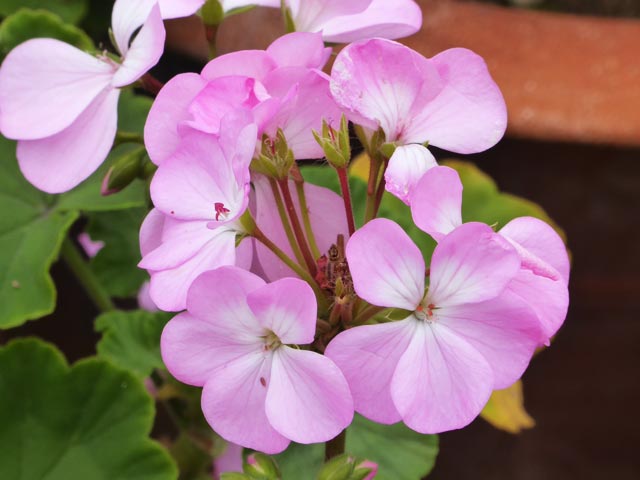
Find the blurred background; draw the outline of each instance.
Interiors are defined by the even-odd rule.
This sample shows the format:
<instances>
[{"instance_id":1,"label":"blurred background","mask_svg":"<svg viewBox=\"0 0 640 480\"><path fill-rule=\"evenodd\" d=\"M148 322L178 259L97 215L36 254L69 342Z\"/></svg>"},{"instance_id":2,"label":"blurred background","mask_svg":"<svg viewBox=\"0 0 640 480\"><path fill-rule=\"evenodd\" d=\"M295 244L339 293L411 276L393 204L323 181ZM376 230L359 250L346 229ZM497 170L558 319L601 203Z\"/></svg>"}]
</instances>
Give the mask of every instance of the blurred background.
<instances>
[{"instance_id":1,"label":"blurred background","mask_svg":"<svg viewBox=\"0 0 640 480\"><path fill-rule=\"evenodd\" d=\"M402 42L428 56L447 48L459 46L472 49L484 57L506 98L510 119L507 137L489 152L460 158L472 161L495 179L501 190L530 199L542 206L565 231L573 259L570 314L551 347L536 357L524 377L525 407L537 424L515 436L495 429L480 418L464 430L440 435L441 451L430 479L490 479L531 480L602 479L635 480L640 478L640 283L640 18L640 0L517 0L491 1L419 0L425 16L422 32ZM97 337L89 320L97 313L64 265L59 263L52 271L59 288L58 310L53 314L61 323L44 319L2 334L4 338L36 334L59 345L71 361L92 353ZM184 70L199 70L209 52L196 18L168 22L168 52L154 74L163 80ZM260 9L231 18L219 30L219 51L265 47L283 31L277 11ZM112 2L93 1L94 17L108 18ZM438 159L451 158L451 153L436 151Z\"/></svg>"}]
</instances>

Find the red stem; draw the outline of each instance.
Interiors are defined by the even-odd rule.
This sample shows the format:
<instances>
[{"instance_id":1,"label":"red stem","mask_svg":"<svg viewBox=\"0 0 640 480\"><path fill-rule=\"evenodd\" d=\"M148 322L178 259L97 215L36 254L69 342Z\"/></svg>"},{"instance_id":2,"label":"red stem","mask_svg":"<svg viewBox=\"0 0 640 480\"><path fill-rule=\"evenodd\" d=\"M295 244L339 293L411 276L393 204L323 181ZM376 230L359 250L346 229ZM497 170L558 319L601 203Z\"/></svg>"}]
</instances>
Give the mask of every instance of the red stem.
<instances>
[{"instance_id":1,"label":"red stem","mask_svg":"<svg viewBox=\"0 0 640 480\"><path fill-rule=\"evenodd\" d=\"M350 236L354 234L355 230L355 226L350 189L348 179L347 170L346 166L341 168L336 168L338 175L340 183L345 209L349 232Z\"/></svg>"},{"instance_id":2,"label":"red stem","mask_svg":"<svg viewBox=\"0 0 640 480\"><path fill-rule=\"evenodd\" d=\"M147 73L140 78L140 82L143 88L153 95L157 95L163 87L165 83L163 83L154 77L149 73Z\"/></svg>"}]
</instances>

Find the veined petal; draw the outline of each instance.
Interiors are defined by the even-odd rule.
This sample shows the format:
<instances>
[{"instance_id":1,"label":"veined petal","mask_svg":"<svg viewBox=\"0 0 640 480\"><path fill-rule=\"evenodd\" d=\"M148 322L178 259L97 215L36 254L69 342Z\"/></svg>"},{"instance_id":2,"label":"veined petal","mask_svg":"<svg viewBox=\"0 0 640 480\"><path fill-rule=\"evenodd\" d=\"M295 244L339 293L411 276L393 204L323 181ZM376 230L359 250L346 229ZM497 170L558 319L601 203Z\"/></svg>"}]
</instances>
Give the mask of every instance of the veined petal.
<instances>
[{"instance_id":1,"label":"veined petal","mask_svg":"<svg viewBox=\"0 0 640 480\"><path fill-rule=\"evenodd\" d=\"M348 1L340 0L286 0L297 31L310 32L317 32L322 30L324 23L335 17L353 14L364 11L368 7L372 0L352 0Z\"/></svg>"},{"instance_id":2,"label":"veined petal","mask_svg":"<svg viewBox=\"0 0 640 480\"><path fill-rule=\"evenodd\" d=\"M394 403L406 425L417 432L432 434L461 428L469 424L480 412L486 403L492 391L493 373L483 356L465 340L436 324L430 325L425 322L416 322L417 326L410 344L404 354L400 359L391 383L391 393Z\"/></svg>"},{"instance_id":3,"label":"veined petal","mask_svg":"<svg viewBox=\"0 0 640 480\"><path fill-rule=\"evenodd\" d=\"M427 296L428 302L440 307L469 303L476 303L497 297L520 270L520 260L514 248L504 239L485 224L472 222L461 225L442 239L433 253L430 273L431 279L429 291Z\"/></svg>"},{"instance_id":4,"label":"veined petal","mask_svg":"<svg viewBox=\"0 0 640 480\"><path fill-rule=\"evenodd\" d=\"M169 19L185 17L189 16L197 12L200 7L205 3L205 0L157 0L160 7L163 19Z\"/></svg>"},{"instance_id":5,"label":"veined petal","mask_svg":"<svg viewBox=\"0 0 640 480\"><path fill-rule=\"evenodd\" d=\"M276 62L279 67L302 67L320 69L324 67L332 52L331 47L325 47L322 35L318 33L299 32L295 32L280 37L273 42L266 50L269 56Z\"/></svg>"},{"instance_id":6,"label":"veined petal","mask_svg":"<svg viewBox=\"0 0 640 480\"><path fill-rule=\"evenodd\" d=\"M18 141L17 156L20 168L27 180L41 190L50 193L59 193L67 191L78 185L96 171L109 154L117 131L117 109L119 90L113 89L105 89L70 126L55 135L38 140Z\"/></svg>"},{"instance_id":7,"label":"veined petal","mask_svg":"<svg viewBox=\"0 0 640 480\"><path fill-rule=\"evenodd\" d=\"M404 138L406 142L422 142L427 141L434 146L458 153L473 153L485 150L496 144L502 137L506 129L507 121L506 105L499 89L491 77L484 60L470 50L456 48L442 52L429 60L437 69L444 86L438 96L425 104L416 103L408 116L411 120L405 131Z\"/></svg>"},{"instance_id":8,"label":"veined petal","mask_svg":"<svg viewBox=\"0 0 640 480\"><path fill-rule=\"evenodd\" d=\"M554 229L549 225L541 220L531 217L521 217L513 220L508 223L501 229L499 233L509 239L516 243L529 252L548 264L560 273L565 283L568 283L570 272L570 264L566 248L564 242Z\"/></svg>"},{"instance_id":9,"label":"veined petal","mask_svg":"<svg viewBox=\"0 0 640 480\"><path fill-rule=\"evenodd\" d=\"M208 422L217 433L228 441L269 454L278 453L286 449L290 441L274 429L268 419L265 410L265 402L271 374L271 357L258 351L225 365L214 371L210 379L204 386L201 403L203 412Z\"/></svg>"},{"instance_id":10,"label":"veined petal","mask_svg":"<svg viewBox=\"0 0 640 480\"><path fill-rule=\"evenodd\" d=\"M243 50L223 55L212 60L206 65L202 71L202 77L209 81L219 77L228 76L242 76L254 78L262 80L265 75L277 67L275 60L264 50Z\"/></svg>"},{"instance_id":11,"label":"veined petal","mask_svg":"<svg viewBox=\"0 0 640 480\"><path fill-rule=\"evenodd\" d=\"M569 293L566 283L562 280L554 280L536 275L528 270L521 269L506 289L525 301L536 314L541 326L542 336L539 340L539 344L548 344L551 337L556 334L566 318L569 302Z\"/></svg>"},{"instance_id":12,"label":"veined petal","mask_svg":"<svg viewBox=\"0 0 640 480\"><path fill-rule=\"evenodd\" d=\"M531 308L521 299L514 295L508 290L496 298L485 302L474 304L457 305L440 309L434 311L435 322L440 326L448 328L458 336L463 338L483 356L493 371L493 390L507 388L521 377L540 341L541 329L537 317Z\"/></svg>"},{"instance_id":13,"label":"veined petal","mask_svg":"<svg viewBox=\"0 0 640 480\"><path fill-rule=\"evenodd\" d=\"M284 346L274 351L271 376L266 399L266 413L270 423L278 432L296 442L306 444L328 441L336 436L351 423L353 416L353 403L347 382L340 370L329 358L314 352L299 350Z\"/></svg>"},{"instance_id":14,"label":"veined petal","mask_svg":"<svg viewBox=\"0 0 640 480\"><path fill-rule=\"evenodd\" d=\"M264 287L265 282L257 276L251 273L233 266L227 266L203 273L193 283L189 289L187 301L187 307L190 313L207 322L226 336L241 341L249 341L260 338L264 333L265 329L255 316L247 303L247 297L251 292Z\"/></svg>"},{"instance_id":15,"label":"veined petal","mask_svg":"<svg viewBox=\"0 0 640 480\"><path fill-rule=\"evenodd\" d=\"M186 308L188 289L196 278L203 272L223 266L235 264L235 231L225 229L224 233L214 237L182 264L170 269L159 271L150 270L151 277L150 286L150 295L158 307L166 311L179 311Z\"/></svg>"},{"instance_id":16,"label":"veined petal","mask_svg":"<svg viewBox=\"0 0 640 480\"><path fill-rule=\"evenodd\" d=\"M437 166L425 173L418 181L410 196L411 213L416 226L433 237L436 241L440 241L443 237L463 224L461 215L463 186L456 171L449 167L443 166Z\"/></svg>"},{"instance_id":17,"label":"veined petal","mask_svg":"<svg viewBox=\"0 0 640 480\"><path fill-rule=\"evenodd\" d=\"M393 194L407 204L410 205L410 195L416 184L425 173L430 169L437 166L437 162L429 150L419 143L397 147L389 160L389 165L385 172L386 190Z\"/></svg>"},{"instance_id":18,"label":"veined petal","mask_svg":"<svg viewBox=\"0 0 640 480\"><path fill-rule=\"evenodd\" d=\"M178 132L178 126L183 122L191 118L188 108L192 101L206 85L207 81L199 75L194 73L185 73L172 78L161 90L153 103L146 122L144 131L145 145L151 159L155 164L159 165L171 155L177 149L180 144L182 137Z\"/></svg>"},{"instance_id":19,"label":"veined petal","mask_svg":"<svg viewBox=\"0 0 640 480\"><path fill-rule=\"evenodd\" d=\"M422 25L422 12L419 6L412 0L395 0L391 2L387 0L373 0L365 11L349 15L335 17L325 22L322 29L323 38L328 42L337 43L349 43L364 39L377 37L389 39L396 39L409 36L419 31Z\"/></svg>"},{"instance_id":20,"label":"veined petal","mask_svg":"<svg viewBox=\"0 0 640 480\"><path fill-rule=\"evenodd\" d=\"M398 363L411 341L417 323L413 317L405 320L381 324L360 326L343 331L334 338L326 348L325 355L335 362L346 378L352 394L356 411L366 417L379 423L390 424L398 422L401 418L391 398L390 384Z\"/></svg>"},{"instance_id":21,"label":"veined petal","mask_svg":"<svg viewBox=\"0 0 640 480\"><path fill-rule=\"evenodd\" d=\"M149 17L152 10L157 4L158 0L116 0L112 12L112 26L113 36L118 50L124 58L127 54L132 37L136 30L146 22Z\"/></svg>"},{"instance_id":22,"label":"veined petal","mask_svg":"<svg viewBox=\"0 0 640 480\"><path fill-rule=\"evenodd\" d=\"M272 331L278 336L282 343L291 344L307 344L312 343L314 339L317 317L317 304L314 292L306 282L293 278L284 278L258 288L247 295L247 302L252 312L264 328Z\"/></svg>"},{"instance_id":23,"label":"veined petal","mask_svg":"<svg viewBox=\"0 0 640 480\"><path fill-rule=\"evenodd\" d=\"M357 295L374 305L414 310L421 301L424 295L425 264L421 252L400 226L391 220L380 218L371 221L355 232L347 244L346 255Z\"/></svg>"},{"instance_id":24,"label":"veined petal","mask_svg":"<svg viewBox=\"0 0 640 480\"><path fill-rule=\"evenodd\" d=\"M64 42L52 39L38 38L29 40L19 45L8 54L0 70L0 129L6 138L26 140L40 139L59 133L75 122L78 118L108 86L115 71L115 66L86 53Z\"/></svg>"},{"instance_id":25,"label":"veined petal","mask_svg":"<svg viewBox=\"0 0 640 480\"><path fill-rule=\"evenodd\" d=\"M180 381L190 385L202 387L212 376L214 370L247 355L260 350L260 343L257 339L252 342L240 342L228 337L215 326L186 312L176 316L168 322L163 330L161 340L161 351L164 364L173 376Z\"/></svg>"},{"instance_id":26,"label":"veined petal","mask_svg":"<svg viewBox=\"0 0 640 480\"><path fill-rule=\"evenodd\" d=\"M148 17L123 58L123 62L113 77L112 84L115 87L122 87L133 83L154 66L159 60L163 53L165 40L166 35L160 9L157 4L152 7Z\"/></svg>"}]
</instances>

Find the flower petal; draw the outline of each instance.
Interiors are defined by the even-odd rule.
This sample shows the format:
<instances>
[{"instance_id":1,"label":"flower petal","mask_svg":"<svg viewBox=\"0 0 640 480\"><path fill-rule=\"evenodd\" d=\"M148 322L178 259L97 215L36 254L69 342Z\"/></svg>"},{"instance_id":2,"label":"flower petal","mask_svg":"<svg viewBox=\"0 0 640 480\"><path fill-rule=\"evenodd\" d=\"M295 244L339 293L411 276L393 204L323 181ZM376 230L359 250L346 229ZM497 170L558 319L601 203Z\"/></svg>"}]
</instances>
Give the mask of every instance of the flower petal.
<instances>
[{"instance_id":1,"label":"flower petal","mask_svg":"<svg viewBox=\"0 0 640 480\"><path fill-rule=\"evenodd\" d=\"M463 187L457 172L451 168L444 166L438 166L431 169L420 178L410 195L411 212L415 225L438 241L461 225L462 194Z\"/></svg>"},{"instance_id":2,"label":"flower petal","mask_svg":"<svg viewBox=\"0 0 640 480\"><path fill-rule=\"evenodd\" d=\"M258 350L250 355L245 356L216 370L204 387L201 404L205 417L210 425L217 433L228 441L269 454L280 453L291 443L272 427L265 412L265 401L270 378L271 360Z\"/></svg>"},{"instance_id":3,"label":"flower petal","mask_svg":"<svg viewBox=\"0 0 640 480\"><path fill-rule=\"evenodd\" d=\"M15 48L7 55L0 70L0 129L7 138L27 140L44 138L58 133L71 125L88 108L110 83L115 67L64 42L52 39L39 38L26 41Z\"/></svg>"},{"instance_id":4,"label":"flower petal","mask_svg":"<svg viewBox=\"0 0 640 480\"><path fill-rule=\"evenodd\" d=\"M293 278L284 278L263 286L249 293L247 300L250 309L263 327L274 332L284 344L307 344L312 343L314 339L317 317L317 304L314 292L306 282Z\"/></svg>"},{"instance_id":5,"label":"flower petal","mask_svg":"<svg viewBox=\"0 0 640 480\"><path fill-rule=\"evenodd\" d=\"M391 384L391 392L394 403L406 425L412 429L421 433L430 434L461 428L469 424L480 412L486 403L492 391L493 373L483 356L463 339L436 324L430 325L425 322L416 322L417 326L412 341L398 363Z\"/></svg>"},{"instance_id":6,"label":"flower petal","mask_svg":"<svg viewBox=\"0 0 640 480\"><path fill-rule=\"evenodd\" d=\"M293 349L285 346L274 351L271 375L266 398L266 413L270 423L278 432L296 442L305 444L328 441L336 436L351 423L353 416L353 403L347 382L340 370L329 358L314 352Z\"/></svg>"},{"instance_id":7,"label":"flower petal","mask_svg":"<svg viewBox=\"0 0 640 480\"><path fill-rule=\"evenodd\" d=\"M330 47L325 47L322 35L318 33L296 32L279 37L265 50L276 63L280 67L301 67L322 69L330 57L332 50Z\"/></svg>"},{"instance_id":8,"label":"flower petal","mask_svg":"<svg viewBox=\"0 0 640 480\"><path fill-rule=\"evenodd\" d=\"M353 14L364 11L373 0L351 0L347 1L341 0L286 0L297 31L310 32L317 32L322 30L324 23L335 17Z\"/></svg>"},{"instance_id":9,"label":"flower petal","mask_svg":"<svg viewBox=\"0 0 640 480\"><path fill-rule=\"evenodd\" d=\"M178 131L178 125L191 118L188 108L193 100L206 85L207 81L199 75L192 73L185 73L172 78L161 90L153 103L146 122L144 131L145 145L152 161L158 165L168 158L179 146L182 138Z\"/></svg>"},{"instance_id":10,"label":"flower petal","mask_svg":"<svg viewBox=\"0 0 640 480\"><path fill-rule=\"evenodd\" d=\"M184 312L176 316L168 322L163 330L161 338L161 350L163 361L170 372L174 377L183 383L201 387L212 377L214 370L260 349L260 341L248 342L240 342L228 337L219 327L188 313Z\"/></svg>"},{"instance_id":11,"label":"flower petal","mask_svg":"<svg viewBox=\"0 0 640 480\"><path fill-rule=\"evenodd\" d=\"M205 3L205 0L158 0L162 14L162 19L169 19L185 17L189 16L197 12L200 7Z\"/></svg>"},{"instance_id":12,"label":"flower petal","mask_svg":"<svg viewBox=\"0 0 640 480\"><path fill-rule=\"evenodd\" d=\"M163 53L165 40L166 35L160 9L157 4L152 7L148 17L123 58L123 62L113 78L112 83L113 87L122 87L133 83L143 75L155 65L156 65Z\"/></svg>"},{"instance_id":13,"label":"flower petal","mask_svg":"<svg viewBox=\"0 0 640 480\"><path fill-rule=\"evenodd\" d=\"M473 153L485 150L496 144L503 136L507 123L507 114L505 102L499 89L491 77L484 60L469 50L456 48L442 52L431 59L431 63L435 65L444 84L444 88L435 99L424 105L416 104L409 116L411 123L407 127L404 138L408 142L422 142L427 141L434 146L458 153Z\"/></svg>"},{"instance_id":14,"label":"flower petal","mask_svg":"<svg viewBox=\"0 0 640 480\"><path fill-rule=\"evenodd\" d=\"M154 208L146 216L141 226L139 236L140 250L143 257L162 244L162 234L165 220L167 217L158 210Z\"/></svg>"},{"instance_id":15,"label":"flower petal","mask_svg":"<svg viewBox=\"0 0 640 480\"><path fill-rule=\"evenodd\" d=\"M53 136L38 140L27 140L18 142L17 155L20 168L27 180L40 189L49 193L59 193L67 191L75 187L97 170L109 154L117 131L117 109L119 90L109 89L102 92L70 126Z\"/></svg>"},{"instance_id":16,"label":"flower petal","mask_svg":"<svg viewBox=\"0 0 640 480\"><path fill-rule=\"evenodd\" d=\"M397 147L389 160L389 165L385 172L386 190L400 199L405 203L409 205L411 192L424 173L430 169L437 166L437 162L429 150L422 145L418 144L409 145Z\"/></svg>"},{"instance_id":17,"label":"flower petal","mask_svg":"<svg viewBox=\"0 0 640 480\"><path fill-rule=\"evenodd\" d=\"M548 264L560 273L566 284L568 282L570 273L570 264L566 248L562 239L552 227L543 221L532 217L521 217L513 220L508 223L498 233L515 242L532 254Z\"/></svg>"},{"instance_id":18,"label":"flower petal","mask_svg":"<svg viewBox=\"0 0 640 480\"><path fill-rule=\"evenodd\" d=\"M214 480L220 480L220 474L231 472L243 472L243 447L232 442L228 442L224 451L214 459Z\"/></svg>"},{"instance_id":19,"label":"flower petal","mask_svg":"<svg viewBox=\"0 0 640 480\"><path fill-rule=\"evenodd\" d=\"M254 78L262 80L265 75L277 67L275 60L264 50L243 50L223 55L212 60L205 66L201 73L202 77L209 81L219 77L228 76L242 76Z\"/></svg>"},{"instance_id":20,"label":"flower petal","mask_svg":"<svg viewBox=\"0 0 640 480\"><path fill-rule=\"evenodd\" d=\"M346 378L352 394L356 411L366 417L379 423L388 424L398 422L401 418L391 398L390 384L400 358L404 353L410 342L416 326L415 320L411 318L406 320L381 324L360 326L343 331L334 338L326 348L325 355L336 363Z\"/></svg>"},{"instance_id":21,"label":"flower petal","mask_svg":"<svg viewBox=\"0 0 640 480\"><path fill-rule=\"evenodd\" d=\"M335 17L324 23L322 33L325 40L332 43L349 43L364 39L377 37L389 39L396 39L409 36L419 31L422 25L422 12L419 6L412 0L395 0L391 2L387 0L373 0L366 10L355 14Z\"/></svg>"},{"instance_id":22,"label":"flower petal","mask_svg":"<svg viewBox=\"0 0 640 480\"><path fill-rule=\"evenodd\" d=\"M531 308L519 298L507 290L497 298L481 303L451 306L434 311L436 321L466 341L482 355L493 370L494 390L508 387L521 377L540 341L541 329L537 317Z\"/></svg>"},{"instance_id":23,"label":"flower petal","mask_svg":"<svg viewBox=\"0 0 640 480\"><path fill-rule=\"evenodd\" d=\"M346 247L346 255L357 295L374 305L414 310L422 300L424 293L425 264L421 252L400 226L391 220L380 218L371 221L355 232Z\"/></svg>"},{"instance_id":24,"label":"flower petal","mask_svg":"<svg viewBox=\"0 0 640 480\"><path fill-rule=\"evenodd\" d=\"M497 297L520 270L520 260L514 248L504 239L485 224L470 222L462 225L442 239L433 253L430 272L431 280L427 297L429 302L439 307L468 303L476 303Z\"/></svg>"},{"instance_id":25,"label":"flower petal","mask_svg":"<svg viewBox=\"0 0 640 480\"><path fill-rule=\"evenodd\" d=\"M134 1L128 0L116 0L113 7L111 23L113 34L117 49L124 58L127 54L132 37L136 30L146 22L149 17L152 10L157 4L157 0L138 0Z\"/></svg>"}]
</instances>

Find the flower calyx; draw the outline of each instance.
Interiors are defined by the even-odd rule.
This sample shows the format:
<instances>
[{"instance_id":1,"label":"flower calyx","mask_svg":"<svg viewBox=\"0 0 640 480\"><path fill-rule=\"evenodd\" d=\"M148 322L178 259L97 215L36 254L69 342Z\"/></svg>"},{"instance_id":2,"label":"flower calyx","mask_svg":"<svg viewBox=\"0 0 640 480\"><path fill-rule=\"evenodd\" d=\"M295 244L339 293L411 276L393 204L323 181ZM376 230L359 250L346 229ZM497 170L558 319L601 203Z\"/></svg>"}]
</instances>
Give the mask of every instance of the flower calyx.
<instances>
[{"instance_id":1,"label":"flower calyx","mask_svg":"<svg viewBox=\"0 0 640 480\"><path fill-rule=\"evenodd\" d=\"M351 158L351 148L350 143L348 122L345 116L342 114L339 130L334 129L326 120L323 120L321 134L315 131L312 132L317 143L322 147L328 162L335 168L344 168L348 166Z\"/></svg>"},{"instance_id":2,"label":"flower calyx","mask_svg":"<svg viewBox=\"0 0 640 480\"><path fill-rule=\"evenodd\" d=\"M282 180L288 178L289 172L295 164L295 159L293 151L288 146L283 130L279 128L274 139L265 134L262 136L262 145L260 154L251 162L251 169L257 172L278 180Z\"/></svg>"}]
</instances>

